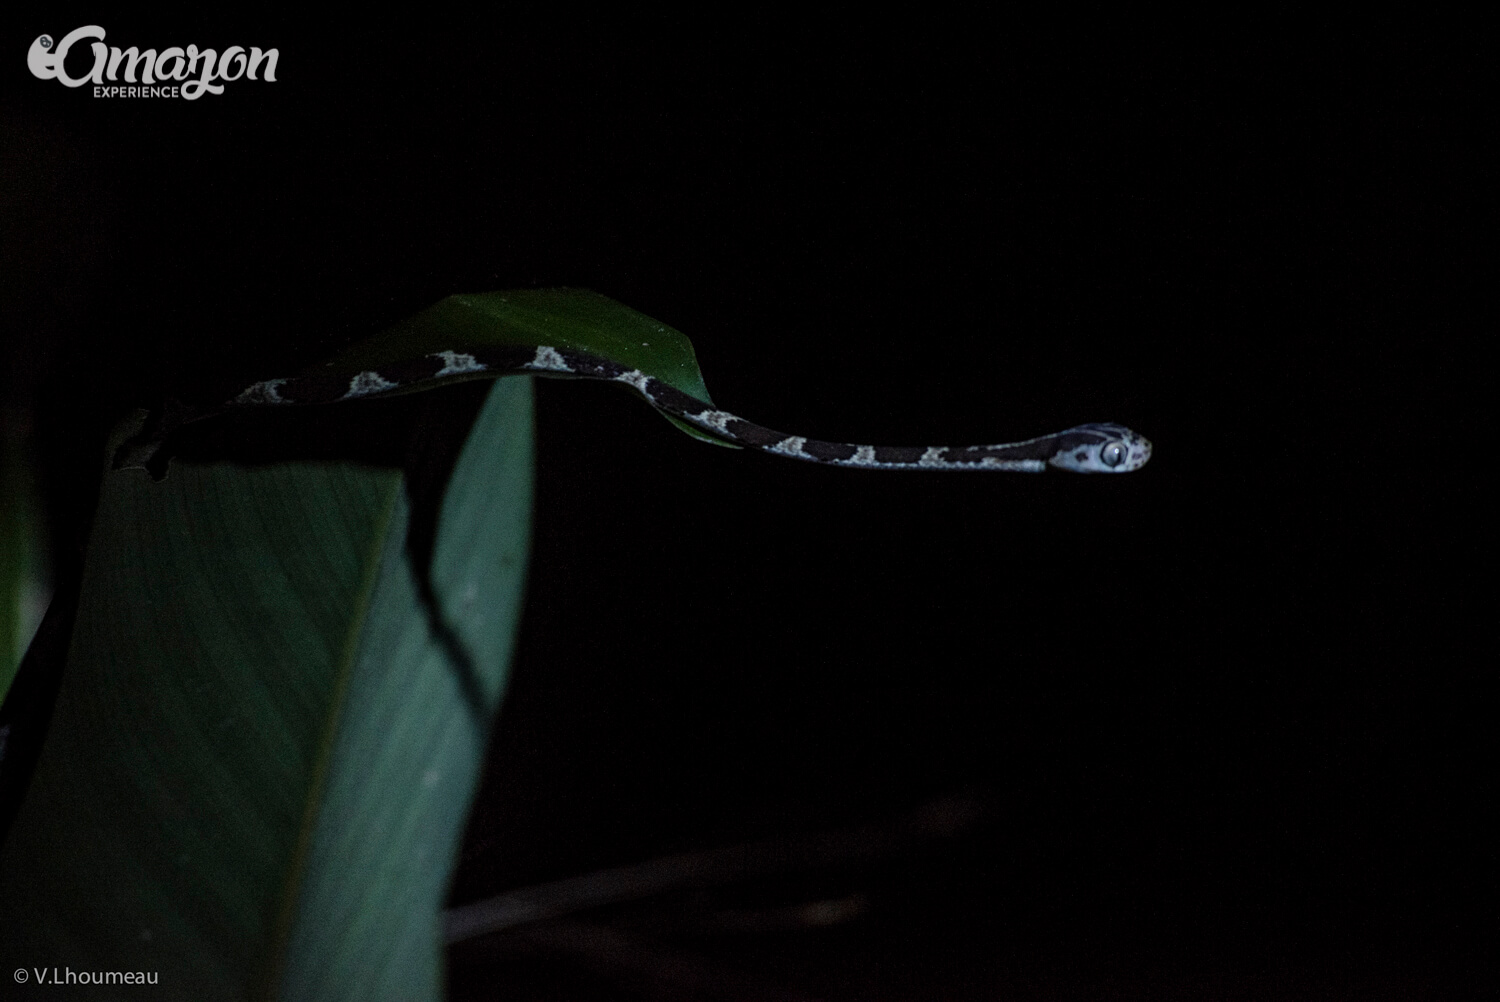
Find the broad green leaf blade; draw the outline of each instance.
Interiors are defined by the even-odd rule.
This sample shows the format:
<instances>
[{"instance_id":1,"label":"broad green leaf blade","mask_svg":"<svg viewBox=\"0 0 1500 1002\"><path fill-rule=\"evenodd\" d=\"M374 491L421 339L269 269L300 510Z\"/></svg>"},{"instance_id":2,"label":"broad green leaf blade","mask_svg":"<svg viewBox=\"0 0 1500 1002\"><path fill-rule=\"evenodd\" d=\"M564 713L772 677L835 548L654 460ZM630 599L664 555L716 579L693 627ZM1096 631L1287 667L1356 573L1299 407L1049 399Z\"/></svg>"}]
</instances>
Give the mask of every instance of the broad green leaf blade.
<instances>
[{"instance_id":1,"label":"broad green leaf blade","mask_svg":"<svg viewBox=\"0 0 1500 1002\"><path fill-rule=\"evenodd\" d=\"M41 513L34 487L35 482L22 436L0 415L0 702L5 698L24 654L45 610L48 594Z\"/></svg>"},{"instance_id":2,"label":"broad green leaf blade","mask_svg":"<svg viewBox=\"0 0 1500 1002\"><path fill-rule=\"evenodd\" d=\"M515 290L450 296L327 362L327 367L352 374L446 350L463 351L484 346L546 345L590 352L633 367L701 400L712 403L689 339L677 330L602 295L584 289L556 288L535 290ZM720 446L738 448L668 416L667 420L694 438Z\"/></svg>"},{"instance_id":3,"label":"broad green leaf blade","mask_svg":"<svg viewBox=\"0 0 1500 1002\"><path fill-rule=\"evenodd\" d=\"M136 469L107 473L94 528L67 669L40 764L0 860L0 937L17 965L89 971L158 971L153 999L429 999L441 996L439 910L511 651L523 585L531 496L531 381L498 380L459 457L438 513L429 574L435 605L426 603L406 539L409 508L400 471L343 462L285 462L256 466L178 461L160 484ZM139 986L93 988L90 997L141 997Z\"/></svg>"},{"instance_id":4,"label":"broad green leaf blade","mask_svg":"<svg viewBox=\"0 0 1500 1002\"><path fill-rule=\"evenodd\" d=\"M287 999L414 999L440 996L441 933L437 922L485 750L490 723L499 705L519 619L529 541L532 473L531 379L499 379L454 472L443 505L432 563L432 583L452 645L439 641L428 617L411 613L421 605L415 570L403 547L406 500L400 496L386 550L329 760L299 892L285 899L295 906L280 997Z\"/></svg>"}]
</instances>

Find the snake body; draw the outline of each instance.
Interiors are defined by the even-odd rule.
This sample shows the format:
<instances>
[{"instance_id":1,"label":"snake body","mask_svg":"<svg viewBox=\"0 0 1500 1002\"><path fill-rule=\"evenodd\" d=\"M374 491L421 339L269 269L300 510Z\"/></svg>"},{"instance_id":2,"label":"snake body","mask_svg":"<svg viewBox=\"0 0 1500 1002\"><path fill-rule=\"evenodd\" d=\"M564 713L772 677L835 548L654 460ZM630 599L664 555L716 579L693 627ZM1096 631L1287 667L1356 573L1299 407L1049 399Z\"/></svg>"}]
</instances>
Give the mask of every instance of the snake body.
<instances>
[{"instance_id":1,"label":"snake body","mask_svg":"<svg viewBox=\"0 0 1500 1002\"><path fill-rule=\"evenodd\" d=\"M539 345L495 347L440 352L354 374L311 374L256 382L220 407L167 423L173 425L247 408L327 403L408 392L447 382L519 374L612 381L630 386L656 409L719 440L792 459L837 466L869 469L982 470L1037 473L1050 467L1075 472L1123 473L1141 468L1151 456L1151 442L1129 429L1113 423L1084 424L1053 434L1010 443L973 446L878 446L830 442L774 431L716 407L643 372L590 353L559 347ZM157 442L170 427L156 431Z\"/></svg>"}]
</instances>

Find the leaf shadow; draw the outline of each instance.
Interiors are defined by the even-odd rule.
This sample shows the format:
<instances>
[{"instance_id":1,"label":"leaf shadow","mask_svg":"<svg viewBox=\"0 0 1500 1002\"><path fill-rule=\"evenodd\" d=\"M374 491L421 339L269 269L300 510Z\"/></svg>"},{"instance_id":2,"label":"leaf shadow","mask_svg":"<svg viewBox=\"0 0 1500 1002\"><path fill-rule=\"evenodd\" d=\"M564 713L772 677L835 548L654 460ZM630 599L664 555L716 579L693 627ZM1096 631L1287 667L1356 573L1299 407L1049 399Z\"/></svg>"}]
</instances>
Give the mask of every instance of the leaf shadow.
<instances>
[{"instance_id":1,"label":"leaf shadow","mask_svg":"<svg viewBox=\"0 0 1500 1002\"><path fill-rule=\"evenodd\" d=\"M171 462L229 462L249 466L297 462L348 462L401 471L410 511L405 542L406 560L431 636L442 649L476 725L486 732L492 715L481 672L472 651L450 621L433 578L433 562L444 496L467 438L493 384L479 380L397 397L344 403L225 413L181 427L173 435Z\"/></svg>"}]
</instances>

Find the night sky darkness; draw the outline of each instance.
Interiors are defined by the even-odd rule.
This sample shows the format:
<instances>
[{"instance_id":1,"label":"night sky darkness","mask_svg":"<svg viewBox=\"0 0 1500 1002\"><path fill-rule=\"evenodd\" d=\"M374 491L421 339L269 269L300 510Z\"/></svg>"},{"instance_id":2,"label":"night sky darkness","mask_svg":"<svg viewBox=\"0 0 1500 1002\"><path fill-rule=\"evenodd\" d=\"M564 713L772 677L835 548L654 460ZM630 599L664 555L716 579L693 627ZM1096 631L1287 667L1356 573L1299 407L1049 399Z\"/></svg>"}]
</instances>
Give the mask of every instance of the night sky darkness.
<instances>
[{"instance_id":1,"label":"night sky darkness","mask_svg":"<svg viewBox=\"0 0 1500 1002\"><path fill-rule=\"evenodd\" d=\"M300 368L449 293L565 284L598 290L688 334L717 403L772 428L837 441L956 445L1024 438L1088 421L1120 421L1154 440L1154 460L1130 477L890 474L824 469L694 443L617 387L541 382L535 551L519 654L452 895L455 902L655 855L893 820L943 797L967 797L979 813L963 833L880 862L721 892L724 908L862 894L865 916L824 930L699 937L671 900L616 915L657 944L828 999L1152 997L1447 997L1475 981L1495 931L1489 676L1470 634L1482 624L1476 487L1491 454L1465 301L1478 291L1479 58L1407 30L1396 43L1344 39L1294 48L1230 34L1195 40L938 20L396 24L357 29L299 20L152 21L84 12L41 21L7 15L0 56L0 385L13 412L31 415L62 570L82 546L105 431L122 411L173 395L205 400ZM279 47L279 78L191 101L99 100L26 72L30 39L100 22L111 44ZM553 950L496 941L450 957L454 997L698 998Z\"/></svg>"}]
</instances>

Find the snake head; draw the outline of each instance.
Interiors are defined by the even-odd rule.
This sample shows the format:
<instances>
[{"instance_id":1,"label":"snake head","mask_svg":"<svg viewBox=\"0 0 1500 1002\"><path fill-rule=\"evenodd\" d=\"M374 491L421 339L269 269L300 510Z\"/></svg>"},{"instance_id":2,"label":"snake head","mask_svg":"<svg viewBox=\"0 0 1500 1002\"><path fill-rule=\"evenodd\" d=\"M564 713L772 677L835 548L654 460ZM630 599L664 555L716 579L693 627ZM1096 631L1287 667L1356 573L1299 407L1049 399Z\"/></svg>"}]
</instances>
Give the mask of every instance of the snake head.
<instances>
[{"instance_id":1,"label":"snake head","mask_svg":"<svg viewBox=\"0 0 1500 1002\"><path fill-rule=\"evenodd\" d=\"M1098 423L1078 426L1055 435L1056 449L1048 461L1051 466L1075 472L1090 473L1123 473L1138 469L1149 460L1153 447L1147 439L1121 425L1109 423Z\"/></svg>"}]
</instances>

